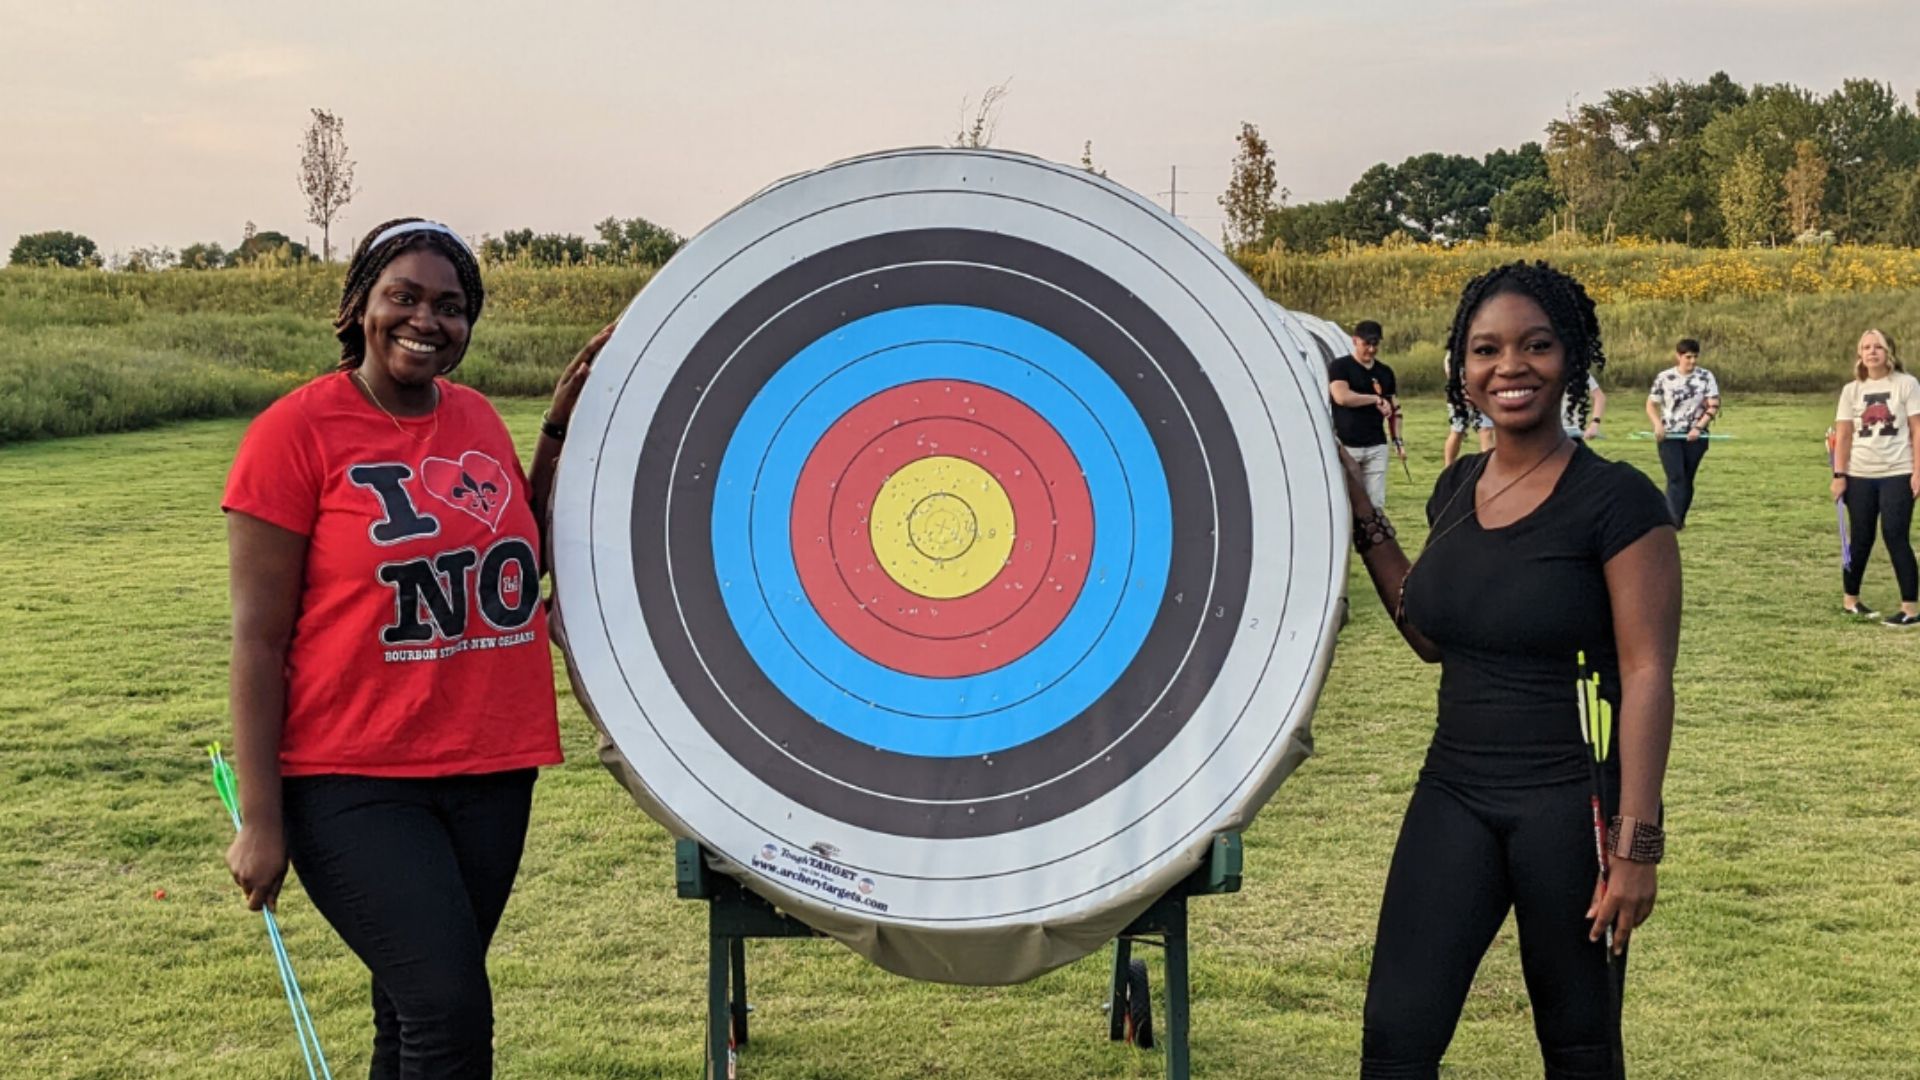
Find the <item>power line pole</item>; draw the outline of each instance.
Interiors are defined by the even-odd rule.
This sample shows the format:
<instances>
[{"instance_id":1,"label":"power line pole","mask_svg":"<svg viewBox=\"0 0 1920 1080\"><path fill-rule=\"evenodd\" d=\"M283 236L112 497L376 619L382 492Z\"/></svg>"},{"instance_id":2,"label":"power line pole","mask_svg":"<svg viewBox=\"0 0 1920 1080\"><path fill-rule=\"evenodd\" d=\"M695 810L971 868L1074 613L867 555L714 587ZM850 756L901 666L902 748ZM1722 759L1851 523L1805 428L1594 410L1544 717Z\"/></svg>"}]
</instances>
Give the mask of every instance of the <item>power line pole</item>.
<instances>
[{"instance_id":1,"label":"power line pole","mask_svg":"<svg viewBox=\"0 0 1920 1080\"><path fill-rule=\"evenodd\" d=\"M1190 194L1190 192L1179 190L1177 184L1177 165L1171 165L1170 170L1170 189L1156 194L1169 197L1169 213L1178 218L1177 201L1179 194Z\"/></svg>"}]
</instances>

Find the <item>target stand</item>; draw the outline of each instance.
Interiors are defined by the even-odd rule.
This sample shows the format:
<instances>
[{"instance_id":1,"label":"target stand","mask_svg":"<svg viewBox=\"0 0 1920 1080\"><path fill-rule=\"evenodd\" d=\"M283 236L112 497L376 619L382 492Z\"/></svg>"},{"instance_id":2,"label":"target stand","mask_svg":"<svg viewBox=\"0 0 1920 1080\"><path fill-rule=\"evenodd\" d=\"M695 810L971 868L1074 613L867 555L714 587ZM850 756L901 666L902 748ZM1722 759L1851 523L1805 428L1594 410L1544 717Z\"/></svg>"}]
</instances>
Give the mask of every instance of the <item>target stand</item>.
<instances>
[{"instance_id":1,"label":"target stand","mask_svg":"<svg viewBox=\"0 0 1920 1080\"><path fill-rule=\"evenodd\" d=\"M704 900L708 905L709 949L704 1080L734 1080L740 1073L736 1054L749 1042L746 942L752 938L808 938L825 936L708 866L708 854L697 841L682 839L676 842L677 893L681 899ZM1166 1077L1170 1080L1191 1080L1189 1043L1190 1015L1187 903L1190 897L1239 892L1244 858L1239 833L1215 835L1205 862L1135 918L1117 935L1109 1004L1109 1039L1130 1040L1130 991L1146 991L1144 980L1132 979L1132 948L1136 943L1165 949ZM1148 1050L1145 1040L1134 1040Z\"/></svg>"}]
</instances>

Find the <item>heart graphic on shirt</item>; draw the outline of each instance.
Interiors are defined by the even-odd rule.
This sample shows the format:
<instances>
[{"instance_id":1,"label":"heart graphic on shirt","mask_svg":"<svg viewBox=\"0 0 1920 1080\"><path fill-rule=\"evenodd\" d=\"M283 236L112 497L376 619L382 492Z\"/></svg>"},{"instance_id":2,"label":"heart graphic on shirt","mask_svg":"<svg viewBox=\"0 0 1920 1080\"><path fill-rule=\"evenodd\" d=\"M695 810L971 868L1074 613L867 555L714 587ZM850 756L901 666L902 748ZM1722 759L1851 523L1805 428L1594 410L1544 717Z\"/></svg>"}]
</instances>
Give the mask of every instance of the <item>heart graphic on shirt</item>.
<instances>
[{"instance_id":1,"label":"heart graphic on shirt","mask_svg":"<svg viewBox=\"0 0 1920 1080\"><path fill-rule=\"evenodd\" d=\"M512 492L511 481L494 459L478 451L467 451L458 462L438 457L428 457L421 463L421 477L426 490L436 498L480 520L496 531Z\"/></svg>"}]
</instances>

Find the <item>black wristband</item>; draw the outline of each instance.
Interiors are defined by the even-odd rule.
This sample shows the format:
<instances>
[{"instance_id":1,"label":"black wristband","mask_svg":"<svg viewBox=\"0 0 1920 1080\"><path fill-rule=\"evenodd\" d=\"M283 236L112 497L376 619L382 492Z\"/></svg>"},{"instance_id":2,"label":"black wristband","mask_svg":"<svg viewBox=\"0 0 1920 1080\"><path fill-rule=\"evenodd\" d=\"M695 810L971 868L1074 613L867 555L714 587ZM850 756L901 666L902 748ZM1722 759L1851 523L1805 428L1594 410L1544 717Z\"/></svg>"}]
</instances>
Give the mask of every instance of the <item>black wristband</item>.
<instances>
[{"instance_id":1,"label":"black wristband","mask_svg":"<svg viewBox=\"0 0 1920 1080\"><path fill-rule=\"evenodd\" d=\"M541 434L557 442L564 441L567 430L567 425L553 421L550 416L543 415L541 427Z\"/></svg>"}]
</instances>

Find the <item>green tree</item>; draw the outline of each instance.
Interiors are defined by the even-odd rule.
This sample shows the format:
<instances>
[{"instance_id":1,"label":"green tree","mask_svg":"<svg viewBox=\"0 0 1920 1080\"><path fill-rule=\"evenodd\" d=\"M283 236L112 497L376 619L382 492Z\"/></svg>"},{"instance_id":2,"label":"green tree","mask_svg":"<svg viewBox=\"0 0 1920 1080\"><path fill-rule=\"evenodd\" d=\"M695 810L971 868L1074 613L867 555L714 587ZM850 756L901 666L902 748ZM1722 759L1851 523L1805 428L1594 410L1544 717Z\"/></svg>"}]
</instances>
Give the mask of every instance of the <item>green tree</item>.
<instances>
[{"instance_id":1,"label":"green tree","mask_svg":"<svg viewBox=\"0 0 1920 1080\"><path fill-rule=\"evenodd\" d=\"M1920 247L1920 168L1913 168L1886 178L1891 196L1888 200L1891 210L1888 216L1885 234L1886 242L1911 247Z\"/></svg>"},{"instance_id":2,"label":"green tree","mask_svg":"<svg viewBox=\"0 0 1920 1080\"><path fill-rule=\"evenodd\" d=\"M1819 103L1819 131L1831 168L1825 209L1838 234L1844 239L1869 240L1882 237L1897 187L1887 182L1920 162L1920 121L1888 85L1867 79L1849 79Z\"/></svg>"},{"instance_id":3,"label":"green tree","mask_svg":"<svg viewBox=\"0 0 1920 1080\"><path fill-rule=\"evenodd\" d=\"M1771 242L1777 234L1780 222L1781 186L1778 174L1769 169L1764 153L1757 147L1751 146L1735 156L1731 168L1722 176L1720 188L1720 209L1725 225L1727 244L1732 247L1743 247L1758 243Z\"/></svg>"},{"instance_id":4,"label":"green tree","mask_svg":"<svg viewBox=\"0 0 1920 1080\"><path fill-rule=\"evenodd\" d=\"M1704 173L1716 177L1724 176L1739 155L1751 149L1761 154L1769 171L1777 178L1793 165L1796 145L1803 139L1820 139L1822 108L1809 92L1792 85L1755 85L1746 104L1716 116L1701 133Z\"/></svg>"},{"instance_id":5,"label":"green tree","mask_svg":"<svg viewBox=\"0 0 1920 1080\"><path fill-rule=\"evenodd\" d=\"M1393 167L1381 162L1367 169L1352 186L1343 204L1345 216L1344 236L1349 240L1361 244L1377 244L1402 228L1398 212L1398 184Z\"/></svg>"},{"instance_id":6,"label":"green tree","mask_svg":"<svg viewBox=\"0 0 1920 1080\"><path fill-rule=\"evenodd\" d=\"M241 243L229 256L233 265L286 265L305 262L312 256L306 247L275 230L255 231L250 221Z\"/></svg>"},{"instance_id":7,"label":"green tree","mask_svg":"<svg viewBox=\"0 0 1920 1080\"><path fill-rule=\"evenodd\" d=\"M1493 197L1489 205L1490 224L1501 239L1528 241L1540 239L1551 229L1551 219L1557 207L1556 195L1551 182L1544 175L1520 179Z\"/></svg>"},{"instance_id":8,"label":"green tree","mask_svg":"<svg viewBox=\"0 0 1920 1080\"><path fill-rule=\"evenodd\" d=\"M1243 122L1237 141L1239 151L1234 161L1227 190L1217 199L1226 217L1225 228L1229 248L1248 246L1259 241L1268 217L1276 208L1274 197L1277 188L1276 167L1269 145L1253 123Z\"/></svg>"},{"instance_id":9,"label":"green tree","mask_svg":"<svg viewBox=\"0 0 1920 1080\"><path fill-rule=\"evenodd\" d=\"M1795 146L1795 164L1787 170L1783 177L1784 199L1783 204L1788 232L1795 238L1810 233L1818 228L1829 168L1813 140L1803 138Z\"/></svg>"},{"instance_id":10,"label":"green tree","mask_svg":"<svg viewBox=\"0 0 1920 1080\"><path fill-rule=\"evenodd\" d=\"M1268 246L1277 241L1288 250L1306 252L1326 251L1341 239L1347 223L1345 200L1328 200L1319 202L1280 206L1270 215L1263 229L1261 243Z\"/></svg>"},{"instance_id":11,"label":"green tree","mask_svg":"<svg viewBox=\"0 0 1920 1080\"><path fill-rule=\"evenodd\" d=\"M594 225L601 243L592 246L591 252L596 260L620 264L662 265L678 251L685 241L676 232L639 217L624 220L611 216Z\"/></svg>"},{"instance_id":12,"label":"green tree","mask_svg":"<svg viewBox=\"0 0 1920 1080\"><path fill-rule=\"evenodd\" d=\"M1616 212L1628 187L1631 168L1630 158L1613 137L1613 118L1603 107L1588 105L1568 112L1566 118L1549 122L1546 152L1550 176L1560 204L1565 208L1570 229L1599 227L1611 233Z\"/></svg>"},{"instance_id":13,"label":"green tree","mask_svg":"<svg viewBox=\"0 0 1920 1080\"><path fill-rule=\"evenodd\" d=\"M1480 161L1464 156L1429 153L1409 158L1394 170L1398 216L1405 229L1418 240L1450 242L1484 236L1489 219L1489 203L1495 192Z\"/></svg>"},{"instance_id":14,"label":"green tree","mask_svg":"<svg viewBox=\"0 0 1920 1080\"><path fill-rule=\"evenodd\" d=\"M192 244L180 250L178 264L182 269L220 269L231 265L231 258L218 242Z\"/></svg>"},{"instance_id":15,"label":"green tree","mask_svg":"<svg viewBox=\"0 0 1920 1080\"><path fill-rule=\"evenodd\" d=\"M17 266L56 266L74 268L99 265L99 259L95 242L83 235L67 231L49 231L19 236L8 257L10 263Z\"/></svg>"}]
</instances>

